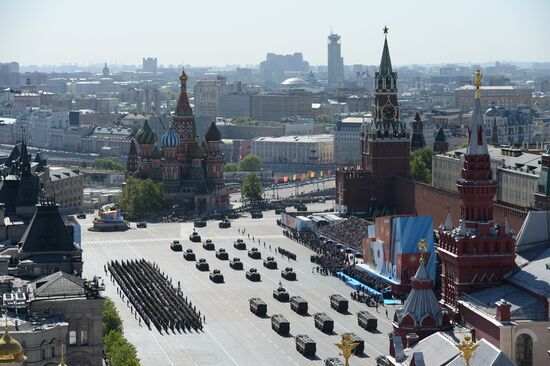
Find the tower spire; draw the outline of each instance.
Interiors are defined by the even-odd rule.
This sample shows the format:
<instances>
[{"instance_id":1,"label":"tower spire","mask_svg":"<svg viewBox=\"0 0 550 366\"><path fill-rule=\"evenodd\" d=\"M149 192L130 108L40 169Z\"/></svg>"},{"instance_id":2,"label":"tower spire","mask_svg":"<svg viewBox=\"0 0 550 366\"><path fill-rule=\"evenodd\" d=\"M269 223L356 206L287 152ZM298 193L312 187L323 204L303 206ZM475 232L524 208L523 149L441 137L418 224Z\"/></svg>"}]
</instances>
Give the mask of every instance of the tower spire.
<instances>
[{"instance_id":1,"label":"tower spire","mask_svg":"<svg viewBox=\"0 0 550 366\"><path fill-rule=\"evenodd\" d=\"M385 38L382 56L379 70L380 74L384 75L392 73L392 68L390 56L389 49L387 41L387 34L389 29L386 25L383 29Z\"/></svg>"},{"instance_id":2,"label":"tower spire","mask_svg":"<svg viewBox=\"0 0 550 366\"><path fill-rule=\"evenodd\" d=\"M474 107L469 134L469 144L466 151L466 155L484 155L488 154L488 149L484 131L484 119L479 96L480 92L482 74L479 69L475 72L474 83L476 87L476 91L474 103Z\"/></svg>"},{"instance_id":3,"label":"tower spire","mask_svg":"<svg viewBox=\"0 0 550 366\"><path fill-rule=\"evenodd\" d=\"M192 115L192 111L189 100L187 94L187 89L186 85L188 78L183 68L182 73L179 78L181 83L180 93L175 111L176 115Z\"/></svg>"}]
</instances>

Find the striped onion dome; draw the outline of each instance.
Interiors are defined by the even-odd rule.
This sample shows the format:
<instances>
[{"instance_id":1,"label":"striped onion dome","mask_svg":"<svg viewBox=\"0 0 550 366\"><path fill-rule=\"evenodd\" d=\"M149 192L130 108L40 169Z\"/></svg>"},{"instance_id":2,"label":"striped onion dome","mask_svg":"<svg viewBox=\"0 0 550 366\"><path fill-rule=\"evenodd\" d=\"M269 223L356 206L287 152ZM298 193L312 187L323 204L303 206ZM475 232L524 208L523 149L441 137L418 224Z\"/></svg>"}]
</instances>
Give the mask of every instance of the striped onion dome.
<instances>
[{"instance_id":1,"label":"striped onion dome","mask_svg":"<svg viewBox=\"0 0 550 366\"><path fill-rule=\"evenodd\" d=\"M170 127L165 133L162 138L161 142L163 147L176 147L180 144L180 140L176 133L174 133L173 129Z\"/></svg>"},{"instance_id":2,"label":"striped onion dome","mask_svg":"<svg viewBox=\"0 0 550 366\"><path fill-rule=\"evenodd\" d=\"M143 127L138 131L135 137L136 141L141 145L150 145L154 143L156 139L156 135L155 134L150 127L147 120L145 120Z\"/></svg>"}]
</instances>

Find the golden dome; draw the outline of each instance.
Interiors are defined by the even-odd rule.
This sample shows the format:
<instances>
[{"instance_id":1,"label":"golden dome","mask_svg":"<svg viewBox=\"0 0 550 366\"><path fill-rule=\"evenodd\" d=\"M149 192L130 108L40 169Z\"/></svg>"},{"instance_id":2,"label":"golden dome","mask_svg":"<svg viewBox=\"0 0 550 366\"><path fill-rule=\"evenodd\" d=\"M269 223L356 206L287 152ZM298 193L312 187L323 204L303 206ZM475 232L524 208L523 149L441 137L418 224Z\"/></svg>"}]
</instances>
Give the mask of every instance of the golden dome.
<instances>
[{"instance_id":1,"label":"golden dome","mask_svg":"<svg viewBox=\"0 0 550 366\"><path fill-rule=\"evenodd\" d=\"M188 80L188 76L186 74L184 70L182 70L182 73L179 78L181 82L182 81L183 82Z\"/></svg>"},{"instance_id":2,"label":"golden dome","mask_svg":"<svg viewBox=\"0 0 550 366\"><path fill-rule=\"evenodd\" d=\"M18 363L22 363L26 361L27 357L23 355L23 349L19 342L15 339L10 336L8 330L7 319L7 315L6 313L5 327L5 331L4 335L0 339L0 365L6 364L13 365Z\"/></svg>"}]
</instances>

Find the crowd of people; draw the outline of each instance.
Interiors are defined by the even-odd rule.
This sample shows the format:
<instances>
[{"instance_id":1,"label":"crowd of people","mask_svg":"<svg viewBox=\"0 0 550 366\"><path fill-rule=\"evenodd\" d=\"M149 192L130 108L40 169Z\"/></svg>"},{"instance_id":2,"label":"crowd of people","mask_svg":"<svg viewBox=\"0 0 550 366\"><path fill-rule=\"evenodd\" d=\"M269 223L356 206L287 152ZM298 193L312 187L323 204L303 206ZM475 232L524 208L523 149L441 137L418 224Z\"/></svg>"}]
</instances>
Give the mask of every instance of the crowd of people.
<instances>
[{"instance_id":1,"label":"crowd of people","mask_svg":"<svg viewBox=\"0 0 550 366\"><path fill-rule=\"evenodd\" d=\"M335 224L319 228L319 232L323 235L354 249L362 253L362 239L368 237L368 224L365 220L352 216L350 218Z\"/></svg>"},{"instance_id":2,"label":"crowd of people","mask_svg":"<svg viewBox=\"0 0 550 366\"><path fill-rule=\"evenodd\" d=\"M134 316L139 320L141 325L141 319L150 330L153 324L158 331L168 333L170 329L174 334L193 330L197 331L202 330L204 318L196 308L183 294L179 282L177 290L172 284L170 279L161 272L157 264L140 259L136 260L120 261L116 260L108 263L104 269L111 274L111 280L116 282L120 288L116 290L124 301L128 303Z\"/></svg>"},{"instance_id":3,"label":"crowd of people","mask_svg":"<svg viewBox=\"0 0 550 366\"><path fill-rule=\"evenodd\" d=\"M294 260L295 262L297 257L296 254L285 249L280 247L278 247L278 253L282 255L283 257L287 257L290 260ZM277 253L277 250L276 251Z\"/></svg>"},{"instance_id":4,"label":"crowd of people","mask_svg":"<svg viewBox=\"0 0 550 366\"><path fill-rule=\"evenodd\" d=\"M391 293L391 288L389 288L388 284L376 277L367 273L367 272L356 269L352 267L348 267L342 272L345 274L355 279L366 286L383 294Z\"/></svg>"}]
</instances>

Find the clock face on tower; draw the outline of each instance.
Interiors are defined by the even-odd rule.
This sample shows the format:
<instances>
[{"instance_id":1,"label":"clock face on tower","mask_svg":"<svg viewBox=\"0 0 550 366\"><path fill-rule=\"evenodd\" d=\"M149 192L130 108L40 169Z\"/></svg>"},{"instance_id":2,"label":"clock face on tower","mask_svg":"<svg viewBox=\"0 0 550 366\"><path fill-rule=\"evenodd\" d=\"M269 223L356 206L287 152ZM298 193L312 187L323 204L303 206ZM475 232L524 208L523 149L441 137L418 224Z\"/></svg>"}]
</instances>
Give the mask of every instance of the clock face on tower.
<instances>
[{"instance_id":1,"label":"clock face on tower","mask_svg":"<svg viewBox=\"0 0 550 366\"><path fill-rule=\"evenodd\" d=\"M384 106L382 110L382 116L384 120L394 120L396 116L397 112L397 110L392 104L388 104Z\"/></svg>"}]
</instances>

